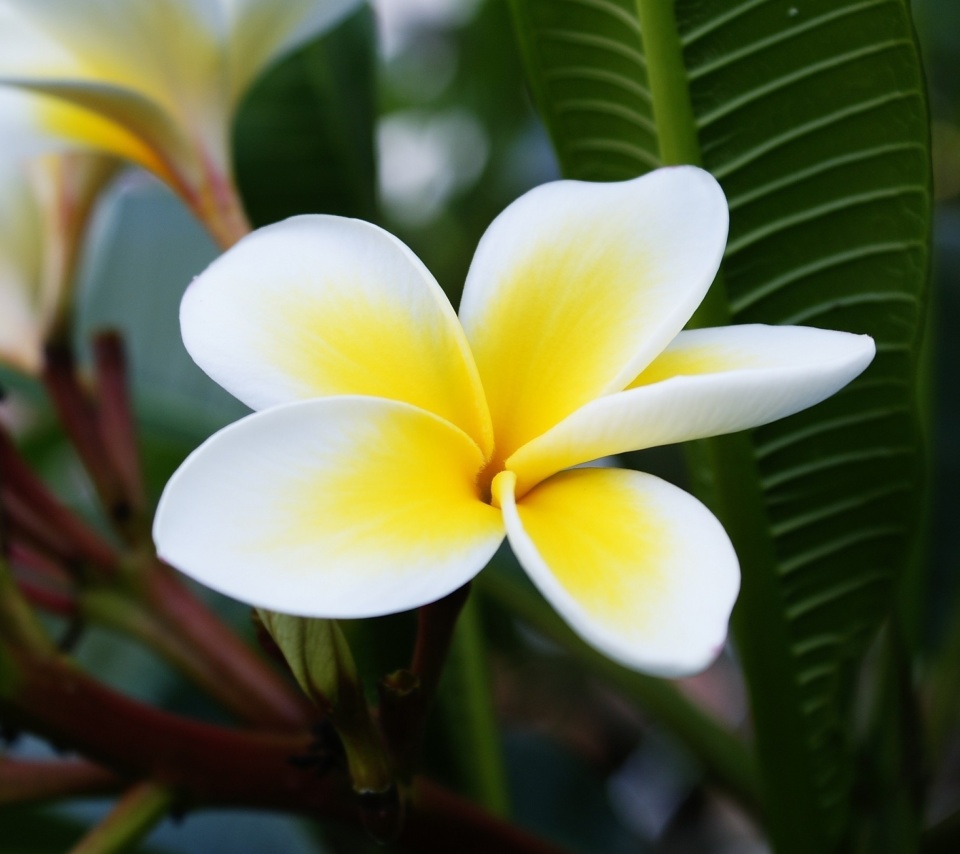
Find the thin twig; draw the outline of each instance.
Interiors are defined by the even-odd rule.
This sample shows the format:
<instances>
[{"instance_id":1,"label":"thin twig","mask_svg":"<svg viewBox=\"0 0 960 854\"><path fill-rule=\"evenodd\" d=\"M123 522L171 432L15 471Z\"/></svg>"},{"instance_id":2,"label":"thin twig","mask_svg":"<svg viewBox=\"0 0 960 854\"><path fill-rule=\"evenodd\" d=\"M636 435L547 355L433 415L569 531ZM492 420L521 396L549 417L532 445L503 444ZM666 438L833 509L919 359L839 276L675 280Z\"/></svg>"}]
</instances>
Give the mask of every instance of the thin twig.
<instances>
[{"instance_id":1,"label":"thin twig","mask_svg":"<svg viewBox=\"0 0 960 854\"><path fill-rule=\"evenodd\" d=\"M206 667L215 677L228 682L246 699L246 718L268 728L294 730L309 726L316 714L304 695L277 673L189 591L173 570L161 561L155 559L145 574L142 591L144 604L186 645L193 648L194 654L204 658Z\"/></svg>"},{"instance_id":2,"label":"thin twig","mask_svg":"<svg viewBox=\"0 0 960 854\"><path fill-rule=\"evenodd\" d=\"M0 805L14 805L35 804L67 797L99 795L117 791L124 783L123 778L95 764L79 760L32 761L7 759L0 759Z\"/></svg>"},{"instance_id":3,"label":"thin twig","mask_svg":"<svg viewBox=\"0 0 960 854\"><path fill-rule=\"evenodd\" d=\"M96 375L97 406L97 419L102 443L122 486L125 498L136 517L142 516L146 511L146 498L137 439L137 432L128 390L127 363L122 337L115 330L98 333L93 340L93 350Z\"/></svg>"},{"instance_id":4,"label":"thin twig","mask_svg":"<svg viewBox=\"0 0 960 854\"><path fill-rule=\"evenodd\" d=\"M87 389L81 383L71 348L66 344L52 345L46 347L43 371L43 381L64 430L72 443L98 494L101 502L111 520L125 520L129 515L129 507L109 453L101 435L96 408Z\"/></svg>"},{"instance_id":5,"label":"thin twig","mask_svg":"<svg viewBox=\"0 0 960 854\"><path fill-rule=\"evenodd\" d=\"M55 498L51 492L31 470L18 454L9 435L0 428L0 466L3 472L4 500L9 496L14 499L8 507L12 525L22 524L28 527L61 555L64 549L60 543L69 543L69 550L88 561L108 575L116 574L119 562L117 554L111 546Z\"/></svg>"},{"instance_id":6,"label":"thin twig","mask_svg":"<svg viewBox=\"0 0 960 854\"><path fill-rule=\"evenodd\" d=\"M72 849L71 854L121 854L134 848L169 812L174 802L173 793L166 787L150 782L143 782L132 787L117 804L110 814Z\"/></svg>"}]
</instances>

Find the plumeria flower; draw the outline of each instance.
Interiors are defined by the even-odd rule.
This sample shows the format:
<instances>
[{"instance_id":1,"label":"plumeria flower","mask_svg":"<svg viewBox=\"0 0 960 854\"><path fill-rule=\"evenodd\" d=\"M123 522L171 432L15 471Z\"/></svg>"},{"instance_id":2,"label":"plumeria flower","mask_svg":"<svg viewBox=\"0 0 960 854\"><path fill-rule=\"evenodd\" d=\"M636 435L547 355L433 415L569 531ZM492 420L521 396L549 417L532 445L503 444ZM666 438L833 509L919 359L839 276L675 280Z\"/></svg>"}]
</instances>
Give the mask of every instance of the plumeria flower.
<instances>
[{"instance_id":1,"label":"plumeria flower","mask_svg":"<svg viewBox=\"0 0 960 854\"><path fill-rule=\"evenodd\" d=\"M715 277L724 247L729 216L722 191L709 173L681 166L622 183L601 184L561 181L531 190L497 217L480 242L465 285L459 320L435 280L405 244L369 223L326 216L296 217L249 235L193 282L181 305L185 345L205 372L258 411L216 434L190 456L165 488L154 530L161 555L200 582L258 607L305 616L353 619L400 611L434 601L469 581L490 559L506 535L519 561L546 598L580 635L612 658L637 669L674 677L704 668L722 645L739 584L738 560L719 521L693 496L653 476L623 469L575 466L605 456L754 427L805 408L835 392L864 369L875 352L870 337L799 327L738 326L681 332Z\"/></svg>"},{"instance_id":2,"label":"plumeria flower","mask_svg":"<svg viewBox=\"0 0 960 854\"><path fill-rule=\"evenodd\" d=\"M77 153L47 154L29 158L0 156L0 362L27 374L38 374L42 366L44 345L52 336L68 333L68 317L78 258L88 221L102 189L114 174L119 162L113 158L97 154Z\"/></svg>"},{"instance_id":3,"label":"plumeria flower","mask_svg":"<svg viewBox=\"0 0 960 854\"><path fill-rule=\"evenodd\" d=\"M231 121L241 98L255 78L271 63L333 25L362 0L0 0L0 82L35 94L19 103L24 116L49 137L115 154L146 166L176 190L208 225L222 244L229 245L248 230L233 186L229 139Z\"/></svg>"}]
</instances>

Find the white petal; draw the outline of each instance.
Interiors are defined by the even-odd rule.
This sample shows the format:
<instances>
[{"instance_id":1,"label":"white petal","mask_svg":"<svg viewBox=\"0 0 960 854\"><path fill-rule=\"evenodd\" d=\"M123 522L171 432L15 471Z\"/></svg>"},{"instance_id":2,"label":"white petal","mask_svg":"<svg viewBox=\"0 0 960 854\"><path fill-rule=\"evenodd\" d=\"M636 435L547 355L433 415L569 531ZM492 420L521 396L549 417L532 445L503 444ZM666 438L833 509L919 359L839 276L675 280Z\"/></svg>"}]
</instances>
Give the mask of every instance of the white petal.
<instances>
[{"instance_id":1,"label":"white petal","mask_svg":"<svg viewBox=\"0 0 960 854\"><path fill-rule=\"evenodd\" d=\"M692 674L708 666L723 646L730 614L739 588L739 566L730 541L717 519L694 497L658 478L632 470L591 468L563 472L545 481L515 501L512 472L503 472L494 480L494 494L502 508L510 543L522 566L543 594L575 631L604 654L631 668L663 676L675 677Z\"/></svg>"},{"instance_id":2,"label":"white petal","mask_svg":"<svg viewBox=\"0 0 960 854\"><path fill-rule=\"evenodd\" d=\"M445 417L471 435L488 452L491 443L489 419L473 360L452 307L433 277L407 247L383 230L363 221L311 214L259 229L218 259L188 289L181 307L183 340L194 359L214 379L251 407L259 409L298 399L331 395L360 394L405 401Z\"/></svg>"},{"instance_id":3,"label":"white petal","mask_svg":"<svg viewBox=\"0 0 960 854\"><path fill-rule=\"evenodd\" d=\"M674 341L626 390L594 400L515 453L506 464L518 474L518 491L521 495L535 483L564 468L607 455L729 433L765 424L812 406L838 391L863 371L874 357L875 345L871 337L812 328L748 325L681 332Z\"/></svg>"},{"instance_id":4,"label":"white petal","mask_svg":"<svg viewBox=\"0 0 960 854\"><path fill-rule=\"evenodd\" d=\"M225 30L223 16L213 0L39 0L2 0L0 19L16 30L16 39L29 39L30 51L21 48L14 54L15 45L4 51L0 66L5 72L34 77L113 84L138 93L172 110L197 91L209 91L212 84L224 90L217 65ZM6 36L3 41L9 43L14 37Z\"/></svg>"},{"instance_id":5,"label":"white petal","mask_svg":"<svg viewBox=\"0 0 960 854\"><path fill-rule=\"evenodd\" d=\"M97 114L99 123L83 115L67 117L54 113L45 117L48 128L68 139L136 160L170 182L170 169L181 175L180 185L197 185L204 170L203 158L225 169L230 107L224 55L225 19L215 0L0 0L0 23L8 30L0 39L0 82L55 96ZM140 146L125 138L119 146L117 137L132 136Z\"/></svg>"},{"instance_id":6,"label":"white petal","mask_svg":"<svg viewBox=\"0 0 960 854\"><path fill-rule=\"evenodd\" d=\"M473 441L446 421L409 405L375 398L338 397L295 403L256 413L217 433L189 457L167 485L157 513L154 532L159 554L174 566L208 586L254 606L302 616L338 618L366 617L402 611L436 600L466 583L485 565L504 538L501 514L479 498L476 477L484 459Z\"/></svg>"},{"instance_id":7,"label":"white petal","mask_svg":"<svg viewBox=\"0 0 960 854\"><path fill-rule=\"evenodd\" d=\"M622 183L600 184L562 181L538 187L512 204L494 221L482 239L469 272L460 312L489 400L501 460L599 394L621 389L677 335L705 294L718 268L727 232L727 207L721 188L707 172L691 167L674 167Z\"/></svg>"}]
</instances>

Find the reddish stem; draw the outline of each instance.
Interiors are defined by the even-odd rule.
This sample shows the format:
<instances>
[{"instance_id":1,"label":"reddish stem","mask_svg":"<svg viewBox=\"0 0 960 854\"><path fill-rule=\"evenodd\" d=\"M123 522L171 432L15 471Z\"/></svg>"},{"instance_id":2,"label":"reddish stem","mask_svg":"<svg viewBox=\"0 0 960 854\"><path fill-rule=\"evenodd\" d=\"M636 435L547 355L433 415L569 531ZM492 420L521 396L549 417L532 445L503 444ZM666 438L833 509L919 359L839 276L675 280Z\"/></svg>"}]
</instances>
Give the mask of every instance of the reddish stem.
<instances>
[{"instance_id":1,"label":"reddish stem","mask_svg":"<svg viewBox=\"0 0 960 854\"><path fill-rule=\"evenodd\" d=\"M306 811L325 808L335 788L330 781L319 781L290 765L288 758L306 754L310 735L270 734L232 730L184 719L131 700L105 687L65 662L51 658L38 659L11 649L7 662L15 669L13 696L0 695L0 714L7 721L40 734L58 746L77 749L87 757L125 777L137 779L147 778L176 787L192 801L211 804L261 805L267 807Z\"/></svg>"},{"instance_id":2,"label":"reddish stem","mask_svg":"<svg viewBox=\"0 0 960 854\"><path fill-rule=\"evenodd\" d=\"M50 528L42 522L30 511L19 497L8 490L0 490L0 506L5 517L7 539L11 543L21 543L25 546L48 556L50 560L59 562L64 565L82 563L85 557L70 543L66 543Z\"/></svg>"},{"instance_id":3,"label":"reddish stem","mask_svg":"<svg viewBox=\"0 0 960 854\"><path fill-rule=\"evenodd\" d=\"M14 541L8 544L9 563L18 588L23 596L32 604L46 611L63 617L72 618L77 615L78 608L70 577L57 561L21 542Z\"/></svg>"},{"instance_id":4,"label":"reddish stem","mask_svg":"<svg viewBox=\"0 0 960 854\"><path fill-rule=\"evenodd\" d=\"M144 574L143 589L147 605L157 612L163 623L187 645L194 647L196 656L202 659L212 676L229 686L228 694L241 696L240 707L246 705L245 719L270 728L291 729L305 726L314 713L308 703L183 586L168 567L155 561ZM60 504L20 458L8 436L0 431L0 466L6 488L4 498L13 537L64 561L88 562L116 577L120 562L115 552L72 513ZM41 591L30 589L30 593L42 598ZM44 601L44 605L56 609L53 601Z\"/></svg>"},{"instance_id":5,"label":"reddish stem","mask_svg":"<svg viewBox=\"0 0 960 854\"><path fill-rule=\"evenodd\" d=\"M98 414L89 394L80 382L71 347L64 344L51 344L46 348L43 378L48 393L64 428L93 483L103 506L112 520L125 523L130 515L130 507L100 432Z\"/></svg>"},{"instance_id":6,"label":"reddish stem","mask_svg":"<svg viewBox=\"0 0 960 854\"><path fill-rule=\"evenodd\" d=\"M88 762L79 760L57 761L24 761L0 758L0 805L19 804L47 801L67 797L105 794L115 792L125 784L123 778L106 769Z\"/></svg>"},{"instance_id":7,"label":"reddish stem","mask_svg":"<svg viewBox=\"0 0 960 854\"><path fill-rule=\"evenodd\" d=\"M343 775L330 773L323 776L294 767L289 759L305 755L310 736L240 732L191 721L149 707L115 693L57 659L39 659L11 650L5 663L10 666L16 690L0 694L0 713L5 720L43 735L56 744L77 750L121 775L171 786L191 805L247 806L297 812L317 818L335 818L357 823L356 802ZM559 850L489 815L430 783L422 782L418 790L402 841L409 850L419 852L497 852L501 854L560 854Z\"/></svg>"},{"instance_id":8,"label":"reddish stem","mask_svg":"<svg viewBox=\"0 0 960 854\"><path fill-rule=\"evenodd\" d=\"M96 335L93 340L93 350L97 381L99 427L101 440L131 507L141 515L146 511L146 498L143 481L135 422L128 393L126 357L122 338L118 332L108 331Z\"/></svg>"},{"instance_id":9,"label":"reddish stem","mask_svg":"<svg viewBox=\"0 0 960 854\"><path fill-rule=\"evenodd\" d=\"M63 567L61 563L42 551L34 548L30 545L21 541L13 541L8 544L9 559L12 565L24 568L52 583L62 586L69 586L71 582L71 576Z\"/></svg>"},{"instance_id":10,"label":"reddish stem","mask_svg":"<svg viewBox=\"0 0 960 854\"><path fill-rule=\"evenodd\" d=\"M399 776L408 781L417 770L426 727L426 721L448 654L458 618L469 595L471 585L468 583L442 599L421 607L418 613L418 631L415 649L409 670L393 673L381 680L379 686L380 700L380 724Z\"/></svg>"},{"instance_id":11,"label":"reddish stem","mask_svg":"<svg viewBox=\"0 0 960 854\"><path fill-rule=\"evenodd\" d=\"M429 702L435 692L448 656L451 642L458 618L470 594L471 584L467 584L440 600L421 607L418 613L419 624L416 645L410 669L419 679L426 701Z\"/></svg>"},{"instance_id":12,"label":"reddish stem","mask_svg":"<svg viewBox=\"0 0 960 854\"><path fill-rule=\"evenodd\" d=\"M448 854L452 851L463 854L564 854L564 850L517 827L492 816L472 803L437 785L425 780L421 780L417 783L413 807L410 811L405 830L399 841L402 846L419 854Z\"/></svg>"},{"instance_id":13,"label":"reddish stem","mask_svg":"<svg viewBox=\"0 0 960 854\"><path fill-rule=\"evenodd\" d=\"M39 583L27 576L15 572L15 578L17 586L24 598L33 605L49 613L68 618L77 617L78 610L76 600L71 596Z\"/></svg>"},{"instance_id":14,"label":"reddish stem","mask_svg":"<svg viewBox=\"0 0 960 854\"><path fill-rule=\"evenodd\" d=\"M6 499L7 494L16 499L7 505L13 527L20 524L40 540L50 544L52 553L65 556L63 543L69 543L67 554L87 560L111 575L115 574L118 568L118 556L111 546L60 503L20 457L11 439L4 431L0 430L0 469Z\"/></svg>"},{"instance_id":15,"label":"reddish stem","mask_svg":"<svg viewBox=\"0 0 960 854\"><path fill-rule=\"evenodd\" d=\"M227 627L187 589L170 567L160 561L155 562L144 578L144 595L148 607L162 619L181 640L195 648L198 654L204 657L208 666L222 680L230 682L247 697L248 711L246 718L268 728L287 730L305 728L315 717L315 711L303 696Z\"/></svg>"}]
</instances>

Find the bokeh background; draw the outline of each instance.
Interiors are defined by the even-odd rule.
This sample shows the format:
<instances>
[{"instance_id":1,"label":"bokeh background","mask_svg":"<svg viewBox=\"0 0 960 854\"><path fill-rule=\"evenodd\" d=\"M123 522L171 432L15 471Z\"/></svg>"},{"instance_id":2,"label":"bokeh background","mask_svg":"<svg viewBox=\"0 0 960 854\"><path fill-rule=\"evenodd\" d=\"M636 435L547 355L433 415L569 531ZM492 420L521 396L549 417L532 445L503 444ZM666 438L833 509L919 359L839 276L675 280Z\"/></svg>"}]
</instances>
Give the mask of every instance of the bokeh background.
<instances>
[{"instance_id":1,"label":"bokeh background","mask_svg":"<svg viewBox=\"0 0 960 854\"><path fill-rule=\"evenodd\" d=\"M324 39L272 71L251 94L237 124L240 181L246 195L271 200L263 208L272 220L310 203L314 210L373 219L403 239L423 259L456 304L476 242L494 216L523 191L559 176L556 161L527 95L505 0L379 0ZM695 763L628 697L593 677L535 632L508 619L492 594L485 598L483 615L494 643L490 663L502 731L490 734L490 762L503 761L510 784L510 811L517 821L582 852L762 852L766 849L749 819L705 784ZM155 497L182 458L211 432L242 415L245 409L195 368L180 343L176 309L185 286L217 253L201 229L166 189L141 171L127 170L99 209L83 263L79 344L90 330L108 326L123 329L129 342L144 452ZM934 426L930 439L930 501L926 642L932 648L960 641L960 626L952 624L960 566L960 307L960 4L955 0L914 0L930 91L937 205L927 391ZM148 841L150 851L189 854L363 851L367 844L355 835L278 816L211 812L164 824ZM217 715L154 658L106 633L88 631L77 649L81 659L119 689L151 702L205 718ZM32 385L5 375L10 392L1 416L25 438L30 459L83 512L93 505L83 476ZM49 812L0 812L0 851L4 854L61 851L106 805L86 801ZM453 669L446 679L430 737L429 764L434 775L468 792L474 776L458 752L458 701L470 688ZM707 674L685 682L684 689L733 726L745 727L745 703L734 660L728 653ZM396 665L382 649L407 649L411 626L400 616L352 629L362 666L375 673ZM307 160L315 165L304 174L266 174L256 168L265 140L274 145L279 136L290 149L290 170ZM661 449L625 461L682 484L683 466L677 450ZM938 789L943 804L960 788L960 760L948 764ZM507 584L521 583L507 553L498 556L496 573ZM215 605L248 632L247 611L220 599ZM14 750L40 756L47 747L21 738Z\"/></svg>"}]
</instances>

